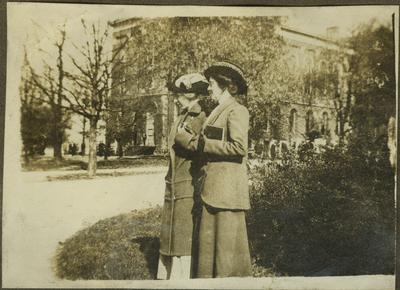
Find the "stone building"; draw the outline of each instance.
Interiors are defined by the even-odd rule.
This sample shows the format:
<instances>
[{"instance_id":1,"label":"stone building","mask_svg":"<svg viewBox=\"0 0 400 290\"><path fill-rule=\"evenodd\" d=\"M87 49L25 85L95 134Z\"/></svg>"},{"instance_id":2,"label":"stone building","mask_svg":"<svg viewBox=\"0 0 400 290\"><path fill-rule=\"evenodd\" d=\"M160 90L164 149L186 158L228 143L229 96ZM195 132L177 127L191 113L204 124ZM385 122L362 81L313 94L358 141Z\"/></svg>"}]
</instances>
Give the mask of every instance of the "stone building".
<instances>
[{"instance_id":1,"label":"stone building","mask_svg":"<svg viewBox=\"0 0 400 290\"><path fill-rule=\"evenodd\" d=\"M342 109L338 107L338 103L344 103L348 90L346 78L348 69L347 56L351 54L350 50L345 50L336 43L337 27L332 27L327 30L327 35L323 37L306 33L289 27L282 26L277 29L277 33L284 39L289 52L284 56L295 70L315 72L315 68L321 69L334 67L338 75L338 82L336 102L330 97L323 94L315 96L311 99L306 97L307 92L292 101L284 101L276 108L276 112L280 117L279 127L273 124L269 125L264 137L258 144L251 144L257 154L273 159L278 157L284 151L292 147L296 147L307 139L313 130L317 133L314 142L318 144L335 143L339 142L342 131L347 129L346 118L340 118L338 114ZM132 137L131 144L136 147L145 146L155 147L155 153L166 153L168 133L177 113L177 108L173 101L173 98L166 89L159 89L166 86L152 83L148 92L136 92L136 98L139 98L146 108L141 114L141 119L132 130ZM137 18L128 19L115 21L109 24L113 27L113 36L115 41L131 33L133 27L140 25L141 20ZM319 60L321 55L328 51L339 52L343 55L340 62L325 63ZM124 98L124 95L117 95L116 98ZM128 149L125 154L131 154ZM154 92L150 89L154 88Z\"/></svg>"},{"instance_id":2,"label":"stone building","mask_svg":"<svg viewBox=\"0 0 400 290\"><path fill-rule=\"evenodd\" d=\"M272 126L268 126L263 146L262 145L257 153L269 158L274 159L290 147L296 148L307 139L310 134L314 130L314 144L334 144L338 143L340 138L349 127L348 120L344 115L342 119L339 115L344 108L340 108L338 104L345 104L349 93L348 82L348 68L349 70L348 57L353 53L351 50L342 48L336 43L337 32L337 27L331 27L327 29L327 35L323 37L306 33L289 27L282 26L278 29L278 33L282 36L288 47L288 55L285 57L293 69L306 72L320 72L326 69L334 69L337 73L337 80L336 97L319 92L310 98L306 87L304 95L300 95L295 100L283 102L276 108L277 112L280 116L280 127L277 129ZM323 60L323 54L328 52L333 52L341 54L340 62L335 62L327 63Z\"/></svg>"}]
</instances>

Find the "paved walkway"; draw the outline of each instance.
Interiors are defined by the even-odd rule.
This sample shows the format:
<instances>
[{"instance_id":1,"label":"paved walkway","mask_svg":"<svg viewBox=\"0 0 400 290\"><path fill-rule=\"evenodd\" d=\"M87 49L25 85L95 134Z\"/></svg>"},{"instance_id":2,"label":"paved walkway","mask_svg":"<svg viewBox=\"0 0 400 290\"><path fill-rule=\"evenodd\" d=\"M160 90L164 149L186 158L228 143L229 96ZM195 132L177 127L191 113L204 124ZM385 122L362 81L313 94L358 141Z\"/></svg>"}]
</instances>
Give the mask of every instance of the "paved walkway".
<instances>
[{"instance_id":1,"label":"paved walkway","mask_svg":"<svg viewBox=\"0 0 400 290\"><path fill-rule=\"evenodd\" d=\"M113 288L148 289L150 288L157 289L248 289L285 290L395 290L395 280L394 276L377 275L368 275L366 276L324 277L287 277L265 278L230 278L208 279L179 280L173 281L69 281L58 284L60 288Z\"/></svg>"},{"instance_id":2,"label":"paved walkway","mask_svg":"<svg viewBox=\"0 0 400 290\"><path fill-rule=\"evenodd\" d=\"M292 277L248 279L199 279L188 281L67 281L57 279L52 270L52 258L59 243L80 230L89 226L102 219L137 209L147 208L163 202L165 167L147 168L120 169L116 171L131 171L136 175L107 178L97 178L90 180L61 181L46 182L46 176L55 176L72 173L59 171L45 172L24 172L7 181L3 198L3 287L12 288L24 287L47 288L181 288L208 289L212 288L231 289L344 289L348 290L367 289L381 290L394 289L394 276L371 276L339 277L318 277L314 278ZM107 170L112 172L117 170Z\"/></svg>"}]
</instances>

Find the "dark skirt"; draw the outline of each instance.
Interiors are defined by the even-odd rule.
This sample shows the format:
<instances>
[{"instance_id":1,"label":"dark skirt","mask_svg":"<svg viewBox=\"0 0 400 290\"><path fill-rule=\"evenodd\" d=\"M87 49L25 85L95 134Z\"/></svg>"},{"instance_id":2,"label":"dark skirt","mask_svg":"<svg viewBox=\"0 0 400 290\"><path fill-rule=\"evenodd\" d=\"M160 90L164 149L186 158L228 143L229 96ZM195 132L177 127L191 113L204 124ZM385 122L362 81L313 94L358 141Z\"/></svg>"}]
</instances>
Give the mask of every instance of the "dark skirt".
<instances>
[{"instance_id":1,"label":"dark skirt","mask_svg":"<svg viewBox=\"0 0 400 290\"><path fill-rule=\"evenodd\" d=\"M241 210L237 211L213 208L207 205L203 205L200 220L196 230L198 238L196 245L197 250L194 256L195 260L194 270L196 278L240 277L246 277L251 276L251 263L245 218L245 211Z\"/></svg>"}]
</instances>

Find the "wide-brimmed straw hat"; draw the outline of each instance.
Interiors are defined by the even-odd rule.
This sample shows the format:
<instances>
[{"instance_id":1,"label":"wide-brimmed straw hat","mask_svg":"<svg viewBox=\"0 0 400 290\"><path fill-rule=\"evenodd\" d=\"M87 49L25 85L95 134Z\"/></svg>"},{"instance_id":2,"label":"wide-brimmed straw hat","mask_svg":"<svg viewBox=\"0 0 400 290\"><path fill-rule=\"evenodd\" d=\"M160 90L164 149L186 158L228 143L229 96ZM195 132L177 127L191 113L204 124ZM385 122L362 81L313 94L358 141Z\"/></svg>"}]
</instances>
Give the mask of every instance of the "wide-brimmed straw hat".
<instances>
[{"instance_id":1,"label":"wide-brimmed straw hat","mask_svg":"<svg viewBox=\"0 0 400 290\"><path fill-rule=\"evenodd\" d=\"M206 77L208 81L210 77L217 75L221 75L229 78L237 85L238 89L238 94L243 95L247 94L247 87L248 89L247 83L245 79L243 70L235 64L227 61L220 61L222 62L217 62L208 67L204 72L205 77Z\"/></svg>"}]
</instances>

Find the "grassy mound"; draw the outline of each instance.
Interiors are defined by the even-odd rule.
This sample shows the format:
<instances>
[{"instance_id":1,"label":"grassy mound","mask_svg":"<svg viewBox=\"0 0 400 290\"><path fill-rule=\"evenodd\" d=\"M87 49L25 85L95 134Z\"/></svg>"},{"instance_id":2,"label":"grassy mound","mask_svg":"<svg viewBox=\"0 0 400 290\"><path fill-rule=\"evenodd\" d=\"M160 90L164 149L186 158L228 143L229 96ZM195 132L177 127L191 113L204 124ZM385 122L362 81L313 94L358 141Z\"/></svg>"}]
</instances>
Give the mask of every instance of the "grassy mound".
<instances>
[{"instance_id":1,"label":"grassy mound","mask_svg":"<svg viewBox=\"0 0 400 290\"><path fill-rule=\"evenodd\" d=\"M89 280L93 279L102 280L143 280L156 278L159 253L159 234L161 215L161 206L156 208L133 212L102 220L90 227L79 232L59 245L55 259L55 272L59 278L73 280L82 279ZM253 277L263 277L281 275L271 269L253 263Z\"/></svg>"},{"instance_id":2,"label":"grassy mound","mask_svg":"<svg viewBox=\"0 0 400 290\"><path fill-rule=\"evenodd\" d=\"M60 278L72 280L80 279L115 280L134 280L155 279L157 271L159 243L158 236L159 236L161 208L157 207L152 209L137 211L102 220L90 227L78 232L73 236L60 244L55 257L55 267L56 275Z\"/></svg>"}]
</instances>

